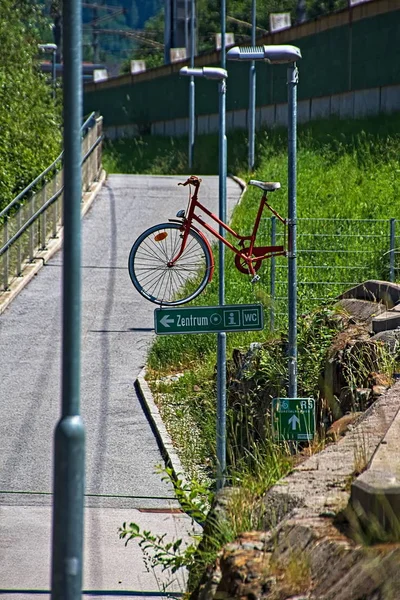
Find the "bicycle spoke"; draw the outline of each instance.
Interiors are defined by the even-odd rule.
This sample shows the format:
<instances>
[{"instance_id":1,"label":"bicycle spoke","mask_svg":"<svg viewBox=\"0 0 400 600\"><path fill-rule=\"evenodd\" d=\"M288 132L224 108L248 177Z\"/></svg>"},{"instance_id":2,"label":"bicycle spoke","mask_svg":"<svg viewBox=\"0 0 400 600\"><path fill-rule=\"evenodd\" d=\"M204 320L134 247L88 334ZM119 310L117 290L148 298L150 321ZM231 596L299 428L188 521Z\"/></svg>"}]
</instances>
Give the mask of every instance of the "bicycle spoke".
<instances>
[{"instance_id":1,"label":"bicycle spoke","mask_svg":"<svg viewBox=\"0 0 400 600\"><path fill-rule=\"evenodd\" d=\"M180 285L180 286L184 287L184 286L187 281L182 275L183 274L179 271L175 271L176 276L178 281L179 281Z\"/></svg>"},{"instance_id":2,"label":"bicycle spoke","mask_svg":"<svg viewBox=\"0 0 400 600\"><path fill-rule=\"evenodd\" d=\"M150 286L155 282L159 281L161 277L162 279L167 271L167 270L160 271L160 270L156 272L152 272L148 275L144 277L142 277L140 281L142 285Z\"/></svg>"},{"instance_id":3,"label":"bicycle spoke","mask_svg":"<svg viewBox=\"0 0 400 600\"><path fill-rule=\"evenodd\" d=\"M182 243L182 239L180 235L180 234L177 236L175 236L175 242L173 248L171 248L170 260L172 260L177 253L178 253L178 249L179 247ZM171 235L171 247L173 241Z\"/></svg>"},{"instance_id":4,"label":"bicycle spoke","mask_svg":"<svg viewBox=\"0 0 400 600\"><path fill-rule=\"evenodd\" d=\"M181 227L177 224L172 223L167 225L152 228L143 234L137 241L132 248L129 261L129 271L132 281L137 289L148 299L159 304L174 305L181 304L198 295L208 282L208 276L211 265L209 252L206 244L199 234L190 230L187 237L184 250L177 260L171 266L167 266L181 252L182 238Z\"/></svg>"},{"instance_id":5,"label":"bicycle spoke","mask_svg":"<svg viewBox=\"0 0 400 600\"><path fill-rule=\"evenodd\" d=\"M159 249L162 254L165 261L168 262L169 262L170 258L170 256L168 252L168 241L167 243L168 237L164 240L162 240L156 244L159 244Z\"/></svg>"},{"instance_id":6,"label":"bicycle spoke","mask_svg":"<svg viewBox=\"0 0 400 600\"><path fill-rule=\"evenodd\" d=\"M164 279L167 277L168 280L168 276L167 272L164 272L161 279L160 278L158 288L156 288L155 296L159 298L163 298L164 297L160 290L162 290L164 286L163 285Z\"/></svg>"},{"instance_id":7,"label":"bicycle spoke","mask_svg":"<svg viewBox=\"0 0 400 600\"><path fill-rule=\"evenodd\" d=\"M170 269L169 276L169 287L170 293L169 291L168 299L172 300L173 298L173 273Z\"/></svg>"},{"instance_id":8,"label":"bicycle spoke","mask_svg":"<svg viewBox=\"0 0 400 600\"><path fill-rule=\"evenodd\" d=\"M161 260L159 254L159 245L158 247L153 241L151 245L148 241L143 245L146 247L141 250L141 251L144 255L149 254L152 256L157 260Z\"/></svg>"}]
</instances>

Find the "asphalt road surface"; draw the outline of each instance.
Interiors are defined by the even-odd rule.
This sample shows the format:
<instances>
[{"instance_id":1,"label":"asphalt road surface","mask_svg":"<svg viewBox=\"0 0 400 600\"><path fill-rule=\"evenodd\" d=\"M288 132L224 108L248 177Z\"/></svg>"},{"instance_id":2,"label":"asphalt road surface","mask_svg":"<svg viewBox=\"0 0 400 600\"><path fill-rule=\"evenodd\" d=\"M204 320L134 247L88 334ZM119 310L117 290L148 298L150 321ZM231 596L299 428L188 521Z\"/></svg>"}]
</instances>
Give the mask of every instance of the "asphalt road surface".
<instances>
[{"instance_id":1,"label":"asphalt road surface","mask_svg":"<svg viewBox=\"0 0 400 600\"><path fill-rule=\"evenodd\" d=\"M187 207L188 188L176 187L183 177L113 175L109 177L83 222L82 295L82 349L81 410L86 429L86 467L84 585L87 598L92 594L101 599L101 590L118 599L118 592L133 591L138 598L141 592L159 590L166 575L146 573L139 548L132 542L126 549L118 537L117 529L125 521L134 521L155 532L184 538L191 525L186 515L170 513L177 506L171 486L162 481L156 471L163 459L134 388L134 380L145 363L147 350L154 336L153 312L156 306L142 298L132 286L127 269L127 260L132 243L145 228L174 217L179 209ZM0 593L0 599L47 598L49 589L53 455L53 432L60 413L61 299L62 252L59 252L12 303L0 318ZM213 212L218 212L218 177L204 177L199 196ZM239 200L240 186L228 179L228 211ZM171 589L179 589L180 583L175 581Z\"/></svg>"}]
</instances>

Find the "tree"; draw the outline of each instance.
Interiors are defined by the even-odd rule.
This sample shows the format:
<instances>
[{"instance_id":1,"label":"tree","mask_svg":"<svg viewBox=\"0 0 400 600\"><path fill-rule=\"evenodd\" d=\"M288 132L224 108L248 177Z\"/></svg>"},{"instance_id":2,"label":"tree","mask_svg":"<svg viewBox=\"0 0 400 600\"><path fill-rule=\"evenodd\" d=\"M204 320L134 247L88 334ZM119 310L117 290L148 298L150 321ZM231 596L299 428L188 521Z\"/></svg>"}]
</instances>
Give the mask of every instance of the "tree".
<instances>
[{"instance_id":1,"label":"tree","mask_svg":"<svg viewBox=\"0 0 400 600\"><path fill-rule=\"evenodd\" d=\"M257 14L257 36L269 30L269 14L274 13L290 12L293 23L302 22L307 19L317 17L347 7L347 0L256 0ZM196 0L196 6L198 29L198 53L209 51L215 49L215 34L221 30L220 4L219 0ZM227 31L234 33L236 42L240 44L249 43L251 38L251 12L252 0L227 0L226 5L227 10L226 27ZM161 42L163 41L164 27L164 11L162 7L160 12L145 22L144 33ZM133 58L146 60L149 67L163 63L163 51L152 48L147 45L140 45L134 53Z\"/></svg>"},{"instance_id":2,"label":"tree","mask_svg":"<svg viewBox=\"0 0 400 600\"><path fill-rule=\"evenodd\" d=\"M4 207L13 197L48 166L60 151L60 120L59 111L52 98L51 86L47 85L45 78L39 71L38 44L40 42L39 33L45 25L39 5L28 0L0 0L0 45L1 49L0 64L0 207Z\"/></svg>"},{"instance_id":3,"label":"tree","mask_svg":"<svg viewBox=\"0 0 400 600\"><path fill-rule=\"evenodd\" d=\"M348 7L348 0L311 0L308 2L307 13L308 17L312 18L333 12Z\"/></svg>"}]
</instances>

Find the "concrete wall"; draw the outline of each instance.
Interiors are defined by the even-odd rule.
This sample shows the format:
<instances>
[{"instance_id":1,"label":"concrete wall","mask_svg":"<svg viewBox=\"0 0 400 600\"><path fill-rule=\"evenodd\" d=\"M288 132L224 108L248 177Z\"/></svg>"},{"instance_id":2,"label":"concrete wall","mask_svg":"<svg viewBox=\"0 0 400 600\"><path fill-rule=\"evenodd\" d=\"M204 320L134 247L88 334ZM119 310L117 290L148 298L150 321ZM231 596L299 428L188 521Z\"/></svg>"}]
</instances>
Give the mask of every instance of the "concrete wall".
<instances>
[{"instance_id":1,"label":"concrete wall","mask_svg":"<svg viewBox=\"0 0 400 600\"><path fill-rule=\"evenodd\" d=\"M359 118L381 114L387 114L400 111L400 85L393 85L380 88L374 88L329 96L298 101L298 122L303 123L311 120L324 119L335 116L341 118ZM287 125L287 104L259 106L256 110L256 127L274 127ZM178 136L188 134L189 118L155 122L151 126L151 134L156 135ZM196 117L196 134L206 134L218 131L218 113ZM247 128L247 111L243 110L226 112L226 126L227 130ZM119 128L114 126L106 129L106 136L112 139L125 136L137 135L137 128L124 126Z\"/></svg>"}]
</instances>

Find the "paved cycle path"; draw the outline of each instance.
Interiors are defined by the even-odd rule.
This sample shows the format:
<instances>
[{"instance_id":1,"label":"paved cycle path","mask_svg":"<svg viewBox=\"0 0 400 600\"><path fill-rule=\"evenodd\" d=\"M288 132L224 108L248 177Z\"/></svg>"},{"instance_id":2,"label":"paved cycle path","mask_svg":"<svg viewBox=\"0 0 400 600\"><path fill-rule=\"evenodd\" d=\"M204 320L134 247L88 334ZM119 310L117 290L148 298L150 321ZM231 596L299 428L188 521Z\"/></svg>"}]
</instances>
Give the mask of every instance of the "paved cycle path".
<instances>
[{"instance_id":1,"label":"paved cycle path","mask_svg":"<svg viewBox=\"0 0 400 600\"><path fill-rule=\"evenodd\" d=\"M163 460L133 385L134 381L144 364L148 348L154 335L153 314L155 306L143 299L133 288L127 270L127 259L132 242L145 228L175 216L177 210L187 207L188 189L176 186L184 177L114 175L109 177L83 222L82 294L82 352L81 409L86 429L86 473L84 582L85 596L118 597L118 593L157 591L166 579L166 575L146 573L140 551L132 541L127 549L118 538L117 528L125 521L134 521L152 531L182 537L191 526L187 516L173 512L178 506L171 487L161 480L155 469ZM62 256L60 251L39 273L0 317L0 354L1 358L0 407L0 598L14 599L48 597L50 566L53 436L55 426L60 414L61 299L61 278ZM218 177L204 177L199 196L213 212L218 212ZM235 182L228 180L228 211L239 200L241 189ZM175 582L170 589L179 590L183 582Z\"/></svg>"}]
</instances>

